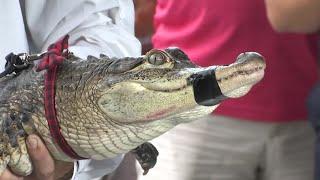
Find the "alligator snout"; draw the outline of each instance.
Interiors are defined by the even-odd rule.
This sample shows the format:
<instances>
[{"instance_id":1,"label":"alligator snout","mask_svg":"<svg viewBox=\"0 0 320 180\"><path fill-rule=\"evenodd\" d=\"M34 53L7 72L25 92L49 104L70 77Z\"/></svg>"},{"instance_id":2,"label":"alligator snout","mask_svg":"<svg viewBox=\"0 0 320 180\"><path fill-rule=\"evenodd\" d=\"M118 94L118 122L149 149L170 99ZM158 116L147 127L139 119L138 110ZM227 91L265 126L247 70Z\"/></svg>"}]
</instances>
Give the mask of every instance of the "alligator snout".
<instances>
[{"instance_id":1,"label":"alligator snout","mask_svg":"<svg viewBox=\"0 0 320 180\"><path fill-rule=\"evenodd\" d=\"M237 98L243 96L248 93L252 86L259 82L263 78L264 74L264 70L266 66L264 58L260 54L253 52L247 52L239 55L234 63L227 66L218 66L206 68L194 74L190 77L189 82L193 85L194 97L196 101L199 105L210 106L216 105L226 98Z\"/></svg>"}]
</instances>

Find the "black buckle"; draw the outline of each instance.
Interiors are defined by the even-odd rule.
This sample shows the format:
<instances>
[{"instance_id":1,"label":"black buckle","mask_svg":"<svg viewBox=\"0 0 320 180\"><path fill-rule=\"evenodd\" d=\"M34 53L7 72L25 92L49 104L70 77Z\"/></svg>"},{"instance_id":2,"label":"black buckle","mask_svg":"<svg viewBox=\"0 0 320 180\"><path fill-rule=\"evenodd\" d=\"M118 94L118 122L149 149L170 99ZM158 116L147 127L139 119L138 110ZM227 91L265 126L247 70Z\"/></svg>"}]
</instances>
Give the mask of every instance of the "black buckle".
<instances>
[{"instance_id":1,"label":"black buckle","mask_svg":"<svg viewBox=\"0 0 320 180\"><path fill-rule=\"evenodd\" d=\"M1 78L9 74L16 73L16 74L29 67L30 64L35 60L41 59L47 52L43 52L45 53L36 54L32 54L28 55L27 53L22 53L18 54L10 53L4 58L6 59L5 70L1 73L0 74L0 78Z\"/></svg>"},{"instance_id":2,"label":"black buckle","mask_svg":"<svg viewBox=\"0 0 320 180\"><path fill-rule=\"evenodd\" d=\"M211 106L219 104L219 103L225 99L227 99L227 97L223 95L216 79L215 73L215 69L209 69L200 72L191 76L190 79L191 84L192 82L193 88L195 101L200 105L207 106Z\"/></svg>"}]
</instances>

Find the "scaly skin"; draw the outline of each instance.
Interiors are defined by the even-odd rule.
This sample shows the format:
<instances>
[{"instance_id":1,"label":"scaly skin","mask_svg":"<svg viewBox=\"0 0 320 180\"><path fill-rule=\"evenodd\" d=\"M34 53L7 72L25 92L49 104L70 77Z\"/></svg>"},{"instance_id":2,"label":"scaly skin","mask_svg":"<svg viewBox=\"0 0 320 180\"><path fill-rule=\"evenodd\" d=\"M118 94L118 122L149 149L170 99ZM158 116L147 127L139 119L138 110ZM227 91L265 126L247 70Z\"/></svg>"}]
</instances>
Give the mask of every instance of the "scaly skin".
<instances>
[{"instance_id":1,"label":"scaly skin","mask_svg":"<svg viewBox=\"0 0 320 180\"><path fill-rule=\"evenodd\" d=\"M88 158L97 159L111 158L121 153L125 153L150 140L164 133L180 123L188 122L211 112L216 107L199 106L195 101L190 76L202 71L215 69L216 80L224 96L229 97L239 97L245 95L251 87L263 78L265 66L263 58L256 53L246 53L239 56L236 62L228 66L221 66L205 68L195 67L180 49L166 49L165 51L153 50L144 56L136 58L124 58L120 59L103 56L99 58L89 57L85 62L72 55L60 66L56 83L56 104L57 118L60 124L62 133L68 143L78 155ZM37 73L31 67L16 76L10 76L0 80L0 120L2 124L0 134L0 155L0 174L8 165L16 173L24 176L32 173L32 167L26 149L25 139L28 134L35 133L39 134L56 160L69 161L74 161L66 156L54 142L50 134L44 114L43 91L44 86L43 72Z\"/></svg>"}]
</instances>

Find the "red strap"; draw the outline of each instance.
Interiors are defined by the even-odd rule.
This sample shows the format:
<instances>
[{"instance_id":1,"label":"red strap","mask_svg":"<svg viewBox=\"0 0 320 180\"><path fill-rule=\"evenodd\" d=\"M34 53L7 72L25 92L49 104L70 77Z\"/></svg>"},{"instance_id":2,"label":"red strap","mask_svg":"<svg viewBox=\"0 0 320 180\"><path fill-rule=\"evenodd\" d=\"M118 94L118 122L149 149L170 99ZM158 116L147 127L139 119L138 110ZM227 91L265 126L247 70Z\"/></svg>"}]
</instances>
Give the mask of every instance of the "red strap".
<instances>
[{"instance_id":1,"label":"red strap","mask_svg":"<svg viewBox=\"0 0 320 180\"><path fill-rule=\"evenodd\" d=\"M68 45L68 40L69 36L67 35L55 43L50 45L47 53L41 60L36 69L36 71L40 71L46 69L44 87L44 96L45 114L48 124L51 135L54 140L59 146L63 152L71 158L76 159L85 159L77 154L70 146L62 135L58 120L57 119L55 105L55 83L57 71L57 67L62 63L65 58L65 51L67 51Z\"/></svg>"}]
</instances>

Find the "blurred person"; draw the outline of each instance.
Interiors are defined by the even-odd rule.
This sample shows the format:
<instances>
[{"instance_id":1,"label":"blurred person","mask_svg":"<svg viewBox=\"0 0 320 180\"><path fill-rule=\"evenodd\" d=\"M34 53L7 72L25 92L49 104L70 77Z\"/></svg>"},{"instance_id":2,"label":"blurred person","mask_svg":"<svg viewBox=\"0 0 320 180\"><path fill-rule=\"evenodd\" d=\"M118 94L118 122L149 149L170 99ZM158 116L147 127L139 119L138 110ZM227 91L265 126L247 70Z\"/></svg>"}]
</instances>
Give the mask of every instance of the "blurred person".
<instances>
[{"instance_id":1,"label":"blurred person","mask_svg":"<svg viewBox=\"0 0 320 180\"><path fill-rule=\"evenodd\" d=\"M312 124L316 132L316 136L315 159L316 160L315 165L315 178L316 180L320 180L320 82L318 82L316 86L313 89L310 94L307 102L309 115L308 118Z\"/></svg>"},{"instance_id":2,"label":"blurred person","mask_svg":"<svg viewBox=\"0 0 320 180\"><path fill-rule=\"evenodd\" d=\"M271 0L265 0L266 4L268 17L274 29L280 32L312 33L320 31L320 1L316 0L283 0L279 1ZM316 132L316 148L315 179L320 180L320 84L319 80L317 84L312 90L307 101L308 109L308 118L312 124ZM320 49L318 46L318 68L320 68ZM318 44L320 44L320 39L318 39Z\"/></svg>"},{"instance_id":3,"label":"blurred person","mask_svg":"<svg viewBox=\"0 0 320 180\"><path fill-rule=\"evenodd\" d=\"M263 0L242 1L236 0L227 1L217 0L201 0L197 1L185 0L158 0L154 18L155 32L152 41L155 48L164 48L170 46L177 46L186 52L195 63L201 66L209 66L215 64L226 64L232 62L238 54L247 51L255 51L260 53L266 58L267 66L264 79L246 96L236 100L227 100L216 109L214 114L189 124L181 125L152 141L159 151L158 164L145 176L140 176L138 180L161 180L165 179L176 180L251 180L259 179L272 180L313 180L313 171L314 157L312 152L314 147L314 133L307 122L307 111L304 103L309 91L316 81L317 77L316 57L317 41L315 35L301 35L289 33L278 34L274 31L268 21Z\"/></svg>"},{"instance_id":4,"label":"blurred person","mask_svg":"<svg viewBox=\"0 0 320 180\"><path fill-rule=\"evenodd\" d=\"M312 33L316 32L320 30L320 10L319 12L320 5L320 1L316 0L279 0L281 1L273 0L265 0L267 10L267 14L273 28L280 32L285 32L308 33Z\"/></svg>"},{"instance_id":5,"label":"blurred person","mask_svg":"<svg viewBox=\"0 0 320 180\"><path fill-rule=\"evenodd\" d=\"M153 33L153 16L155 12L156 2L156 0L134 0L135 10L135 33L136 37L140 40L142 47L142 54L144 54L148 51L152 49L151 37Z\"/></svg>"},{"instance_id":6,"label":"blurred person","mask_svg":"<svg viewBox=\"0 0 320 180\"><path fill-rule=\"evenodd\" d=\"M29 0L19 1L6 0L1 1L0 12L0 21L1 25L0 32L0 70L2 73L5 62L5 56L11 52L18 53L37 53L45 51L50 44L56 41L66 34L70 35L69 41L70 45L69 50L79 57L84 59L89 55L98 56L102 53L107 55L116 57L133 56L140 56L141 47L139 42L134 36L134 8L131 0L114 0L110 1L100 0L81 0L75 1L53 0ZM57 178L69 174L71 179L78 180L88 180L101 179L101 177L112 172L118 165L122 158L122 154L114 158L100 161L94 160L81 160L74 163L58 163L53 160L40 138L35 135L30 135L27 140L28 148L35 169L30 176L22 178L11 173L10 170L6 170L0 177L0 179L8 179L12 180L17 179L48 180Z\"/></svg>"}]
</instances>

